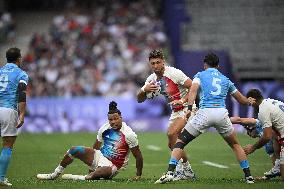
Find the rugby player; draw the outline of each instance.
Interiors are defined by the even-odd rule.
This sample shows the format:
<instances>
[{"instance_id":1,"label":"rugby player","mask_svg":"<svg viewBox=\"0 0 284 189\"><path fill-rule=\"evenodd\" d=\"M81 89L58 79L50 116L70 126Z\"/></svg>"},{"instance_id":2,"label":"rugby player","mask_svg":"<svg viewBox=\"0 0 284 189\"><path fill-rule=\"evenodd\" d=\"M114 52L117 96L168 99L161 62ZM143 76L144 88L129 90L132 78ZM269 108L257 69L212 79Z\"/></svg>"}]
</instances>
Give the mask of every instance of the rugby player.
<instances>
[{"instance_id":1,"label":"rugby player","mask_svg":"<svg viewBox=\"0 0 284 189\"><path fill-rule=\"evenodd\" d=\"M0 157L0 185L8 186L12 185L6 177L7 170L8 168L12 153L12 149L14 144L16 140L17 134L18 129L22 126L24 122L24 118L26 110L26 90L28 82L28 77L27 73L20 68L22 60L20 49L16 48L11 48L6 51L6 56L7 62L4 66L0 68L0 120L2 143L2 149Z\"/></svg>"},{"instance_id":2,"label":"rugby player","mask_svg":"<svg viewBox=\"0 0 284 189\"><path fill-rule=\"evenodd\" d=\"M41 179L52 180L58 178L63 172L66 167L72 163L74 158L76 158L80 160L84 163L89 166L90 172L88 175L74 175L70 174L62 175L62 178L66 179L79 180L87 180L110 179L114 177L122 167L124 169L128 162L129 151L131 151L133 155L136 159L136 176L132 179L139 180L142 174L143 164L143 159L138 143L137 136L133 130L122 121L121 113L117 106L116 102L112 101L109 105L108 119L108 123L104 124L98 131L97 139L94 145L94 149L89 147L77 146L70 148L64 156L60 163L53 173L47 174L38 174L36 178Z\"/></svg>"},{"instance_id":3,"label":"rugby player","mask_svg":"<svg viewBox=\"0 0 284 189\"><path fill-rule=\"evenodd\" d=\"M245 175L246 183L254 183L254 180L250 173L249 164L245 152L238 142L235 131L229 118L227 109L225 107L225 98L229 92L240 104L249 105L252 100L247 98L241 94L230 80L218 71L219 63L219 57L212 53L210 53L204 57L204 71L197 73L194 78L190 89L188 103L189 115L198 92L199 90L200 100L199 109L194 117L188 121L184 129L179 136L171 155L167 172L159 179L155 182L160 184L174 180L174 171L186 145L201 134L205 132L209 127L215 127L217 131L221 134L224 139L234 152Z\"/></svg>"},{"instance_id":4,"label":"rugby player","mask_svg":"<svg viewBox=\"0 0 284 189\"><path fill-rule=\"evenodd\" d=\"M263 134L261 138L254 144L248 144L244 149L246 153L246 154L250 154L254 152L255 150L260 148L270 141L271 138L273 134L273 131L277 134L278 138L278 142L281 147L280 152L276 152L279 154L280 162L279 161L280 166L280 170L282 179L284 180L284 103L280 101L273 99L267 98L269 99L264 99L259 89L252 89L247 92L247 97L251 97L255 99L255 102L251 105L255 108L259 109L258 118L262 126L263 130Z\"/></svg>"},{"instance_id":5,"label":"rugby player","mask_svg":"<svg viewBox=\"0 0 284 189\"><path fill-rule=\"evenodd\" d=\"M154 92L158 94L162 94L171 107L172 111L171 115L169 119L169 124L167 132L168 140L168 147L172 150L175 143L179 134L184 127L186 123L185 114L187 110L187 102L189 89L192 84L192 80L185 75L182 71L170 66L165 66L165 59L162 50L152 50L149 55L149 61L150 67L153 72L146 80L145 84L137 94L137 99L138 103L142 103L146 100L148 95ZM178 163L181 165L179 166L180 170L177 170L176 179L183 179L194 178L195 175L188 161L185 153L182 153L182 161ZM176 101L180 101L180 104L172 104Z\"/></svg>"}]
</instances>

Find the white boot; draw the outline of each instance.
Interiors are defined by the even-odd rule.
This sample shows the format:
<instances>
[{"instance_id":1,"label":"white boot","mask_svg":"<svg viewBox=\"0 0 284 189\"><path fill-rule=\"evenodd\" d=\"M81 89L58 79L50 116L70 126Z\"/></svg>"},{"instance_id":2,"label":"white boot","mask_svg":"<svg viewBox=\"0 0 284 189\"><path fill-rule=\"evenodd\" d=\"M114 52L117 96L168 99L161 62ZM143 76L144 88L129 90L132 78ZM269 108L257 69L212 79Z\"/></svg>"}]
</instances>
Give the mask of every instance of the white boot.
<instances>
[{"instance_id":1,"label":"white boot","mask_svg":"<svg viewBox=\"0 0 284 189\"><path fill-rule=\"evenodd\" d=\"M169 171L163 175L161 175L163 176L154 183L156 184L163 184L167 182L173 181L174 177L174 172L170 171Z\"/></svg>"},{"instance_id":2,"label":"white boot","mask_svg":"<svg viewBox=\"0 0 284 189\"><path fill-rule=\"evenodd\" d=\"M59 177L62 172L63 174L64 169L65 168L59 165L55 170L53 173L47 174L37 174L37 178L39 179L46 180L53 180Z\"/></svg>"},{"instance_id":3,"label":"white boot","mask_svg":"<svg viewBox=\"0 0 284 189\"><path fill-rule=\"evenodd\" d=\"M267 179L272 178L279 176L281 176L280 169L280 159L276 159L275 162L274 168L273 166L272 169L264 173L264 177Z\"/></svg>"}]
</instances>

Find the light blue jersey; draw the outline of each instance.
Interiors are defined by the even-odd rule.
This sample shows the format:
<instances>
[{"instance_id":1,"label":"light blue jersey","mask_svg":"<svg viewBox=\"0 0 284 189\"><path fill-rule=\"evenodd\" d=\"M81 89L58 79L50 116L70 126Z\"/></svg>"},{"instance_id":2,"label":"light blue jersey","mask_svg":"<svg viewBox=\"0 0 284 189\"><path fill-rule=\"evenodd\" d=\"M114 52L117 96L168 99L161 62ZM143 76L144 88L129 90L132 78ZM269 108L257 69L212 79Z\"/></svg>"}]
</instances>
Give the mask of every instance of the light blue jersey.
<instances>
[{"instance_id":1,"label":"light blue jersey","mask_svg":"<svg viewBox=\"0 0 284 189\"><path fill-rule=\"evenodd\" d=\"M200 72L198 72L194 77L193 83L194 82L198 82L200 86L199 94L200 98L200 102L199 106L201 109L206 108L224 108L226 107L225 102L226 97L228 93L232 94L233 93L237 91L237 90L233 83L216 69L214 68L209 68L204 71Z\"/></svg>"},{"instance_id":2,"label":"light blue jersey","mask_svg":"<svg viewBox=\"0 0 284 189\"><path fill-rule=\"evenodd\" d=\"M18 84L21 82L26 84L27 86L28 80L28 76L26 72L21 69L15 64L11 63L7 63L7 64L0 68L0 107L10 108L16 110L17 112L18 98L18 91L17 93L18 88Z\"/></svg>"}]
</instances>

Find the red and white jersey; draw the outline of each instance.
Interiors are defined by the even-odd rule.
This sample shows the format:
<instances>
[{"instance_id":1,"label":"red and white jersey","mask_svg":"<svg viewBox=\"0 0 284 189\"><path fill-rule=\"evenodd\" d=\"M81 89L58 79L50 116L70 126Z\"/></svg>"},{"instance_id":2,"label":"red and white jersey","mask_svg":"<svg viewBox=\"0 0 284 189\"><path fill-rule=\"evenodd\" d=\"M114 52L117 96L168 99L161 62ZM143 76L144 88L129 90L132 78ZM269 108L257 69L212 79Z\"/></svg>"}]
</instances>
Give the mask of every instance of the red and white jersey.
<instances>
[{"instance_id":1,"label":"red and white jersey","mask_svg":"<svg viewBox=\"0 0 284 189\"><path fill-rule=\"evenodd\" d=\"M120 130L116 130L111 127L109 123L104 124L98 131L97 140L104 143L100 150L104 157L108 159L119 169L126 166L128 162L128 157L130 149L135 147L138 146L138 141L137 136L133 130L124 122L123 122Z\"/></svg>"},{"instance_id":2,"label":"red and white jersey","mask_svg":"<svg viewBox=\"0 0 284 189\"><path fill-rule=\"evenodd\" d=\"M167 66L166 65L165 70L163 76L160 80L157 80L157 77L155 73L151 74L146 80L145 84L152 83L150 82L155 82L160 85L161 88L160 93L161 94L165 97L168 103L172 102L174 100L179 100L184 97L185 97L188 92L188 89L184 87L183 86L186 80L189 79L182 71L173 67ZM171 106L172 110L176 112L177 111L181 110L185 107L182 105L178 106Z\"/></svg>"},{"instance_id":3,"label":"red and white jersey","mask_svg":"<svg viewBox=\"0 0 284 189\"><path fill-rule=\"evenodd\" d=\"M271 127L272 127L274 131L278 134L280 138L284 138L284 103L280 101L268 98L269 99L264 99L260 105L259 104L259 109L258 118L262 125L262 128Z\"/></svg>"}]
</instances>

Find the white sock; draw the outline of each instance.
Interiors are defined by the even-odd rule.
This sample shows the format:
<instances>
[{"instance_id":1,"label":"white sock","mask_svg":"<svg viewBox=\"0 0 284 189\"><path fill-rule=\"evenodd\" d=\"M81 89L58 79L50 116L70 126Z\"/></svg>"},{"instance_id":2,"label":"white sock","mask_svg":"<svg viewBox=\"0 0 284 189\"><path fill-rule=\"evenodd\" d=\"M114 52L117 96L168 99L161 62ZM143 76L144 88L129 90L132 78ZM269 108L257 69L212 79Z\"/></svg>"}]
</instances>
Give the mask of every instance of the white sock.
<instances>
[{"instance_id":1,"label":"white sock","mask_svg":"<svg viewBox=\"0 0 284 189\"><path fill-rule=\"evenodd\" d=\"M274 167L280 167L280 159L276 159L275 162L275 163Z\"/></svg>"},{"instance_id":2,"label":"white sock","mask_svg":"<svg viewBox=\"0 0 284 189\"><path fill-rule=\"evenodd\" d=\"M61 174L64 170L65 168L60 165L54 170L55 175L56 174Z\"/></svg>"},{"instance_id":3,"label":"white sock","mask_svg":"<svg viewBox=\"0 0 284 189\"><path fill-rule=\"evenodd\" d=\"M86 175L72 175L71 174L70 179L75 180L85 180Z\"/></svg>"}]
</instances>

